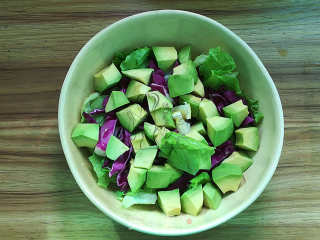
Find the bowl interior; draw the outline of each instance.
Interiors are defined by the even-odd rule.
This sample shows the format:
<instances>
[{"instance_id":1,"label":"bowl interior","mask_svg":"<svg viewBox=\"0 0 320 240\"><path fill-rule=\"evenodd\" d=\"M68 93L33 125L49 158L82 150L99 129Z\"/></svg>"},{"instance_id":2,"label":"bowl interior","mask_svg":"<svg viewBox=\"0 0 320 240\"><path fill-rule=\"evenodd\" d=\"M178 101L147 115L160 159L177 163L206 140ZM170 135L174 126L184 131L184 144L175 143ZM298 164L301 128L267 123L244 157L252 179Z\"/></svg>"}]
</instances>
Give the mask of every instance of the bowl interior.
<instances>
[{"instance_id":1,"label":"bowl interior","mask_svg":"<svg viewBox=\"0 0 320 240\"><path fill-rule=\"evenodd\" d=\"M260 61L248 46L234 34L221 25L203 16L181 11L157 11L141 14L122 20L105 29L92 38L79 53L69 70L62 89L59 106L59 130L64 151L71 170L77 182L83 191L98 208L119 222L139 231L162 235L179 235L198 232L217 225L229 219L244 209L254 201L263 190L270 179L277 165L281 150L283 137L283 121L281 103L275 87L269 75ZM83 100L93 89L93 74L110 62L114 53L120 50L131 49L139 47L165 45L180 47L191 44L193 56L207 51L212 47L220 46L233 56L237 64L237 69L240 73L240 83L243 90L250 96L258 99L265 118L260 127L261 141L260 149L253 157L254 163L245 173L246 182L236 193L226 196L218 210L211 210L203 209L200 215L196 217L183 214L177 217L167 217L155 207L134 207L127 209L122 208L114 193L98 187L92 173L85 152L78 149L73 143L70 138L73 127L79 122L81 105Z\"/></svg>"}]
</instances>

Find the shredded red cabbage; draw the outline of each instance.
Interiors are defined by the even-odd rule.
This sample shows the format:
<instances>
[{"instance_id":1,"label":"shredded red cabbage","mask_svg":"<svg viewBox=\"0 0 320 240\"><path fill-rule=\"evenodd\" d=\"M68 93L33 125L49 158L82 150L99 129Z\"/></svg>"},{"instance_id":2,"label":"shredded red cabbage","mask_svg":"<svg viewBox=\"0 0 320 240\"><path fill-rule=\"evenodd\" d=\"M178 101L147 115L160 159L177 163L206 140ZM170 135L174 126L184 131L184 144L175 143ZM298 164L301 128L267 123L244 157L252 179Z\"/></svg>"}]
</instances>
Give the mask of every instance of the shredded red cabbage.
<instances>
[{"instance_id":1,"label":"shredded red cabbage","mask_svg":"<svg viewBox=\"0 0 320 240\"><path fill-rule=\"evenodd\" d=\"M219 164L225 159L229 156L234 152L234 147L231 141L229 140L227 141L221 145L215 148L215 152L211 157L212 168L216 167Z\"/></svg>"},{"instance_id":2,"label":"shredded red cabbage","mask_svg":"<svg viewBox=\"0 0 320 240\"><path fill-rule=\"evenodd\" d=\"M171 184L166 188L163 190L172 190L178 188L179 188L180 193L182 193L186 191L189 184L189 182L194 176L188 173L184 172L182 176L174 182Z\"/></svg>"},{"instance_id":3,"label":"shredded red cabbage","mask_svg":"<svg viewBox=\"0 0 320 240\"><path fill-rule=\"evenodd\" d=\"M97 123L95 119L89 114L85 112L83 112L82 115L86 120L87 123Z\"/></svg>"},{"instance_id":4,"label":"shredded red cabbage","mask_svg":"<svg viewBox=\"0 0 320 240\"><path fill-rule=\"evenodd\" d=\"M105 156L106 155L105 151L110 138L113 135L117 121L117 118L108 115L105 120L104 124L100 127L99 136L99 140L96 146L94 151L97 155L101 156Z\"/></svg>"}]
</instances>

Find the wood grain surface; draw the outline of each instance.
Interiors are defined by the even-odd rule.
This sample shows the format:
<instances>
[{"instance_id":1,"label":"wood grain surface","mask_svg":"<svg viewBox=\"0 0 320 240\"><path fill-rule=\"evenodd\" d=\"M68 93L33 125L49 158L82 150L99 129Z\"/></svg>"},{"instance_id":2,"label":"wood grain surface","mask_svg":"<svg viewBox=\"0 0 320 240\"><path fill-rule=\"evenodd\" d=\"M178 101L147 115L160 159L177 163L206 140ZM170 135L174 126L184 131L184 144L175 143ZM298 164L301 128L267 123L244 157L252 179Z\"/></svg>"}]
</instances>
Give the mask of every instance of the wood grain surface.
<instances>
[{"instance_id":1,"label":"wood grain surface","mask_svg":"<svg viewBox=\"0 0 320 240\"><path fill-rule=\"evenodd\" d=\"M77 1L63 0L0 0L0 188L0 240L31 239L140 239L172 239L146 235L128 229L114 222L99 211L84 195L76 184L69 170L60 145L57 126L57 111L59 92L69 66L80 48L97 32L106 26L129 15L155 9L181 9L196 12L217 20L235 32L251 46L267 67L280 93L285 115L285 140L281 159L275 174L267 188L254 204L238 216L215 229L180 239L198 239L202 240L217 239L320 239L320 55L320 1L242 0L217 1L205 0L192 1L156 0L81 0Z\"/></svg>"}]
</instances>

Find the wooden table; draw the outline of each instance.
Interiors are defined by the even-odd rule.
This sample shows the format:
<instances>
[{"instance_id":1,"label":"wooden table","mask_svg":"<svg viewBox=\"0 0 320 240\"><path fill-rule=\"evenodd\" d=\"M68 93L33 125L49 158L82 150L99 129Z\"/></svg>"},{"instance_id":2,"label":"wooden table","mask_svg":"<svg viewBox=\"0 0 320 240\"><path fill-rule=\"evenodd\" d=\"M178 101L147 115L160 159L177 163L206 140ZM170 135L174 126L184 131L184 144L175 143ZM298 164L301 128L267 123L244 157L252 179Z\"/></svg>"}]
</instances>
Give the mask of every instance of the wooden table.
<instances>
[{"instance_id":1,"label":"wooden table","mask_svg":"<svg viewBox=\"0 0 320 240\"><path fill-rule=\"evenodd\" d=\"M232 30L248 43L259 56L267 67L280 93L285 114L285 140L282 156L274 177L264 192L253 205L238 216L215 229L190 237L184 237L180 239L320 239L320 44L320 1L282 1L276 0L208 1L112 0L107 1L91 0L70 1L66 0L2 0L0 4L0 207L0 240L31 239L122 239L158 239L160 238L132 231L114 222L99 211L84 195L76 184L67 166L60 144L57 126L57 111L59 92L69 66L80 48L97 32L106 26L129 15L155 9L181 9L196 12L217 20Z\"/></svg>"}]
</instances>

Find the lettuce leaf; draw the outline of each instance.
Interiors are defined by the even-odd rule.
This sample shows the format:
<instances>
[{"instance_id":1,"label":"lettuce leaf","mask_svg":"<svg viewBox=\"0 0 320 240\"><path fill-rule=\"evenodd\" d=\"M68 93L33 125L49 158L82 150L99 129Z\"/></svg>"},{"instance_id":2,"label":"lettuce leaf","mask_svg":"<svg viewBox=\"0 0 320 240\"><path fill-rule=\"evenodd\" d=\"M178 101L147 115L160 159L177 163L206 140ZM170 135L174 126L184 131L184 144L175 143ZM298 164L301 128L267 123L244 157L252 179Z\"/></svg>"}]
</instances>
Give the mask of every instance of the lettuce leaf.
<instances>
[{"instance_id":1,"label":"lettuce leaf","mask_svg":"<svg viewBox=\"0 0 320 240\"><path fill-rule=\"evenodd\" d=\"M131 192L126 195L123 199L122 204L123 207L128 208L133 205L140 204L155 204L157 200L157 194L155 193L146 192L140 191L141 192L131 193Z\"/></svg>"},{"instance_id":2,"label":"lettuce leaf","mask_svg":"<svg viewBox=\"0 0 320 240\"><path fill-rule=\"evenodd\" d=\"M249 113L250 112L252 113L255 124L258 124L263 120L264 116L262 112L260 111L259 110L259 104L258 100L248 97L245 96L245 99L249 109Z\"/></svg>"},{"instance_id":3,"label":"lettuce leaf","mask_svg":"<svg viewBox=\"0 0 320 240\"><path fill-rule=\"evenodd\" d=\"M145 48L142 48L135 50L128 55L126 56L125 60L122 61L120 65L121 70L123 71L132 69L143 68L147 66L148 64L148 58L151 52L151 49L147 47L143 47Z\"/></svg>"},{"instance_id":4,"label":"lettuce leaf","mask_svg":"<svg viewBox=\"0 0 320 240\"><path fill-rule=\"evenodd\" d=\"M104 168L103 169L104 159L105 161L104 157L99 156L94 153L93 155L92 155L88 158L92 165L94 171L97 177L97 182L100 187L107 188L110 182L109 174L109 170Z\"/></svg>"},{"instance_id":5,"label":"lettuce leaf","mask_svg":"<svg viewBox=\"0 0 320 240\"><path fill-rule=\"evenodd\" d=\"M188 186L189 190L191 188L193 188L201 184L204 184L211 181L210 175L206 172L201 172L201 173L192 179L190 181L190 185Z\"/></svg>"}]
</instances>

